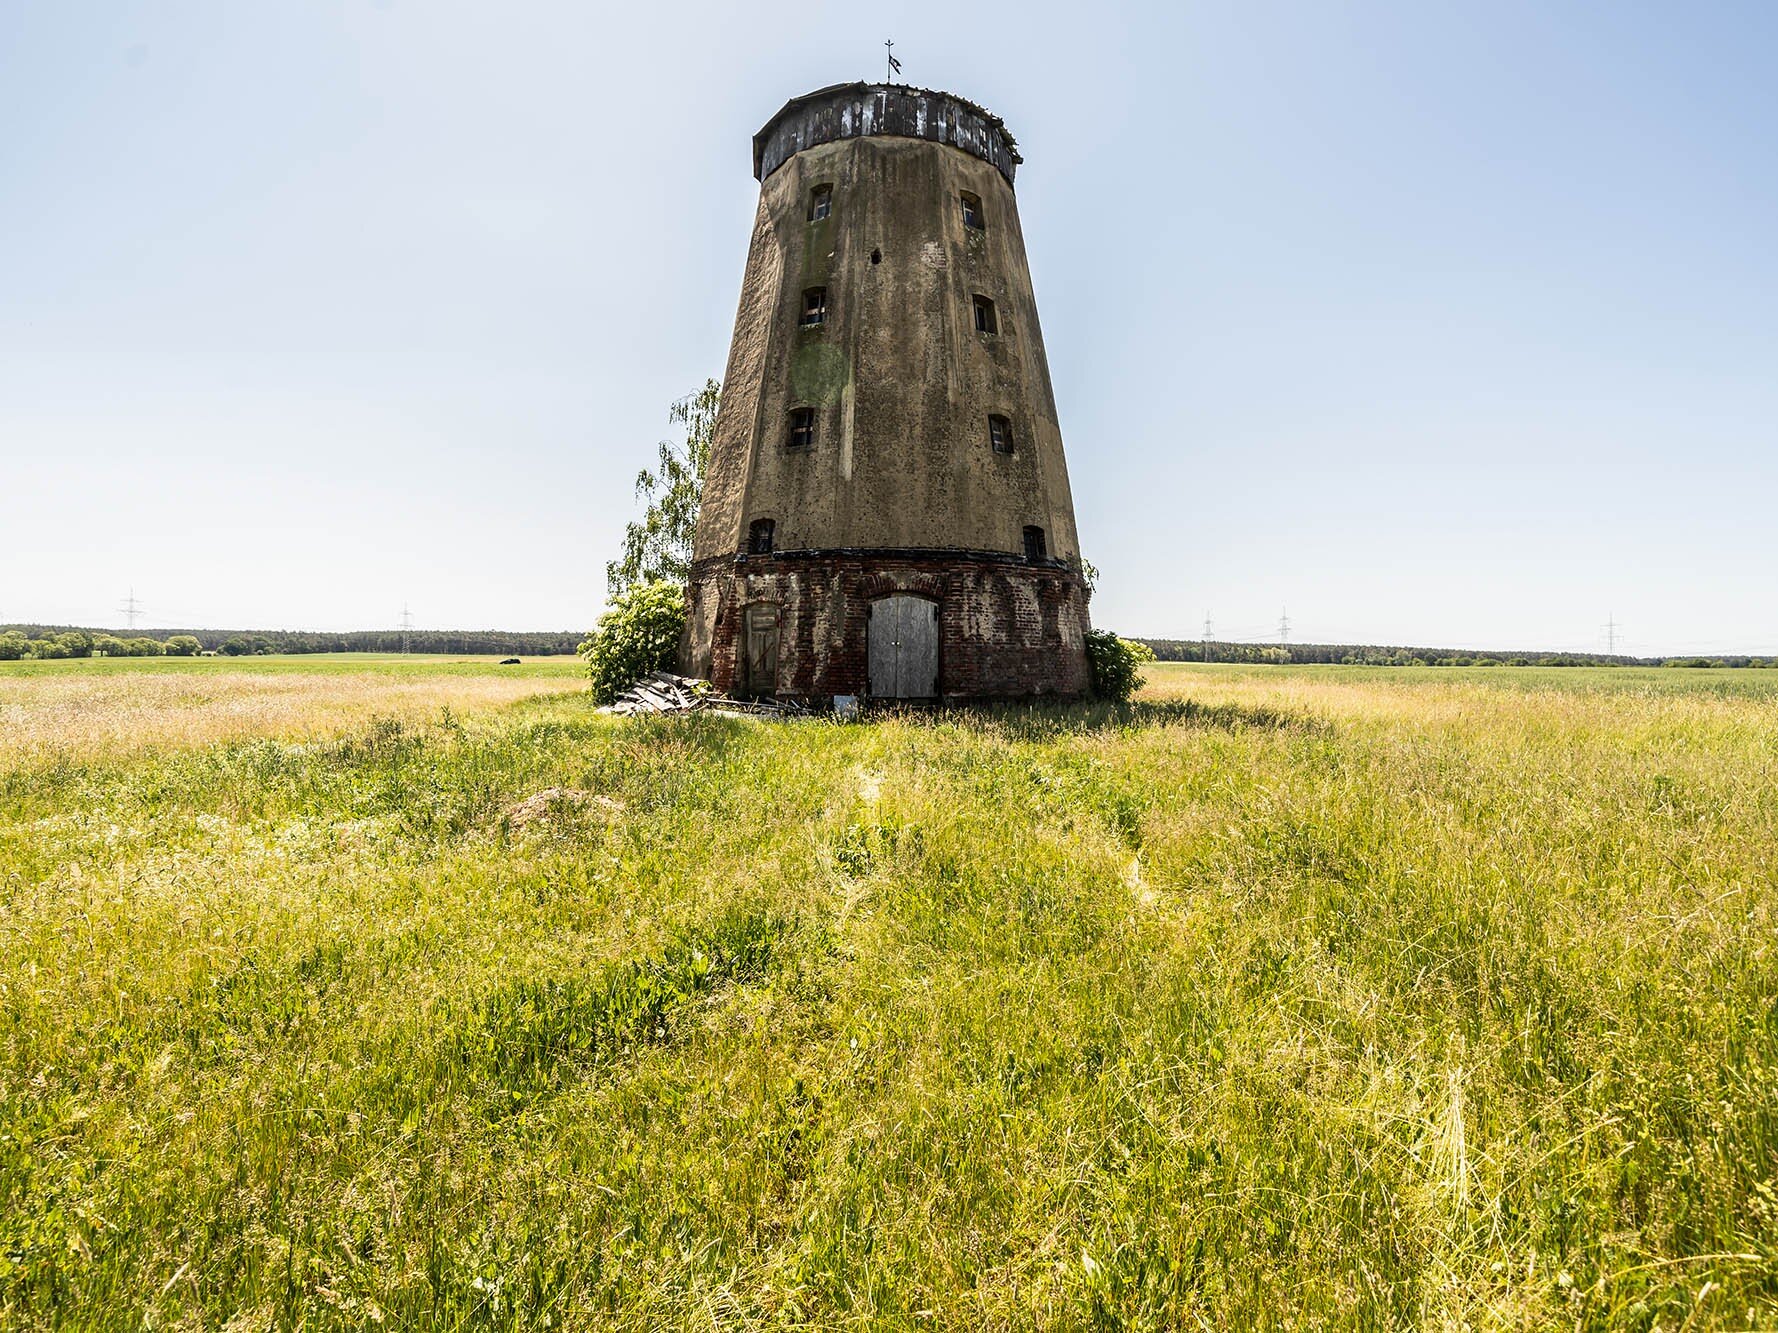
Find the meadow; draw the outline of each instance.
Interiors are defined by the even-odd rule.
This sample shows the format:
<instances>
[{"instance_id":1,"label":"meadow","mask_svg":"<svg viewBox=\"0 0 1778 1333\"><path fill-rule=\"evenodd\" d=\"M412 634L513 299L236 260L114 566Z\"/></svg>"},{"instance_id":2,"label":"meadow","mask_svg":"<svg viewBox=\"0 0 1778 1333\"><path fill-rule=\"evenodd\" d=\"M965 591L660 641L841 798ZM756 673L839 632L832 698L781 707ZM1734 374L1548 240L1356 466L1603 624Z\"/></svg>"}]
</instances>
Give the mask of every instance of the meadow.
<instances>
[{"instance_id":1,"label":"meadow","mask_svg":"<svg viewBox=\"0 0 1778 1333\"><path fill-rule=\"evenodd\" d=\"M782 723L723 717L612 719L589 707L571 663L274 658L0 664L0 1326L88 1328L1733 1328L1778 1326L1778 672L1155 666L1137 703Z\"/></svg>"}]
</instances>

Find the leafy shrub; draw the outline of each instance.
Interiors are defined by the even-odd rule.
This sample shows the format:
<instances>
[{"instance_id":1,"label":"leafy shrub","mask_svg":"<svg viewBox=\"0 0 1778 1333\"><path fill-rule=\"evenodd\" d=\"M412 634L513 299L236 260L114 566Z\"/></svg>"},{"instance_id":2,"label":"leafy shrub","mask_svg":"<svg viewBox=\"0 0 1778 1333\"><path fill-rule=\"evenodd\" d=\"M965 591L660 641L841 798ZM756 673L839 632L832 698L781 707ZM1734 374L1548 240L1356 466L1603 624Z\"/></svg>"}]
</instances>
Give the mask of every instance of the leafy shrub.
<instances>
[{"instance_id":1,"label":"leafy shrub","mask_svg":"<svg viewBox=\"0 0 1778 1333\"><path fill-rule=\"evenodd\" d=\"M637 585L615 597L610 608L602 615L594 632L579 647L580 655L585 659L595 702L605 704L647 672L672 669L686 617L683 589L673 582L657 581Z\"/></svg>"},{"instance_id":2,"label":"leafy shrub","mask_svg":"<svg viewBox=\"0 0 1778 1333\"><path fill-rule=\"evenodd\" d=\"M1138 670L1138 660L1129 643L1108 630L1089 630L1086 635L1086 650L1092 675L1093 692L1100 698L1118 702L1127 701L1144 682Z\"/></svg>"},{"instance_id":3,"label":"leafy shrub","mask_svg":"<svg viewBox=\"0 0 1778 1333\"><path fill-rule=\"evenodd\" d=\"M23 634L16 631L8 631L0 634L0 660L18 660L26 656L30 649L30 643Z\"/></svg>"},{"instance_id":4,"label":"leafy shrub","mask_svg":"<svg viewBox=\"0 0 1778 1333\"><path fill-rule=\"evenodd\" d=\"M175 635L166 640L165 651L167 655L180 656L197 656L201 651L201 643L194 635Z\"/></svg>"},{"instance_id":5,"label":"leafy shrub","mask_svg":"<svg viewBox=\"0 0 1778 1333\"><path fill-rule=\"evenodd\" d=\"M1130 651L1135 662L1139 664L1151 663L1157 660L1156 652L1145 642L1134 640L1120 639L1121 643Z\"/></svg>"}]
</instances>

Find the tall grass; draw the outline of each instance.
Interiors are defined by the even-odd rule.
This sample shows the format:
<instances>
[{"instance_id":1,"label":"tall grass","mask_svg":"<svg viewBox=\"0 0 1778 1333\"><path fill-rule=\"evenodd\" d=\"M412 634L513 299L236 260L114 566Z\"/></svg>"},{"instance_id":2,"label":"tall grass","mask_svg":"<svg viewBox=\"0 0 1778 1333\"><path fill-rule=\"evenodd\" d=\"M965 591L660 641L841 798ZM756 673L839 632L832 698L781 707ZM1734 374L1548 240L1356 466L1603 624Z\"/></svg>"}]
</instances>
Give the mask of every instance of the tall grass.
<instances>
[{"instance_id":1,"label":"tall grass","mask_svg":"<svg viewBox=\"0 0 1778 1333\"><path fill-rule=\"evenodd\" d=\"M22 1326L445 1327L1745 1327L1778 1323L1778 991L1772 850L1778 846L1778 707L1771 696L1591 672L1150 669L1150 691L1130 708L1006 709L847 725L598 718L575 696L371 708L353 677L314 678L355 700L292 720L112 750L0 746L0 1321ZM519 822L514 803L548 787L598 794ZM14 682L17 708L63 706Z\"/></svg>"},{"instance_id":2,"label":"tall grass","mask_svg":"<svg viewBox=\"0 0 1778 1333\"><path fill-rule=\"evenodd\" d=\"M390 657L351 662L352 654L246 659L97 658L0 663L0 762L16 768L59 758L98 756L145 748L215 743L238 737L295 737L383 718L414 720L435 715L440 708L472 709L515 700L549 690L573 691L585 678L575 659L545 659L515 668L498 668L492 659L469 661L422 657Z\"/></svg>"}]
</instances>

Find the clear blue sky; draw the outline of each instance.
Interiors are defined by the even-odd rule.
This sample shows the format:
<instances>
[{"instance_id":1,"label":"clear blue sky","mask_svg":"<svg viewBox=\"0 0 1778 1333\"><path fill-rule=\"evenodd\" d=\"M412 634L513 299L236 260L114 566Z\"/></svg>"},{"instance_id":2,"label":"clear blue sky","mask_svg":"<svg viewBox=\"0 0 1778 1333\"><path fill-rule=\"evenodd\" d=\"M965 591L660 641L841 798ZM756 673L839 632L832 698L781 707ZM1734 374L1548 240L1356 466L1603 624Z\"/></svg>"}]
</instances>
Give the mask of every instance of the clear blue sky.
<instances>
[{"instance_id":1,"label":"clear blue sky","mask_svg":"<svg viewBox=\"0 0 1778 1333\"><path fill-rule=\"evenodd\" d=\"M603 575L671 400L723 369L754 203L749 136L790 94L882 72L882 39L893 35L909 81L966 94L1005 117L1027 153L1017 186L1087 554L1103 571L1096 622L1151 635L1264 637L1287 606L1296 639L1598 649L1610 613L1631 652L1778 648L1778 4L1259 2L928 6L380 2L71 4L14 0L0 15L0 619L103 623L133 585L151 623L344 628L394 624L405 601L421 626L584 627L600 609Z\"/></svg>"}]
</instances>

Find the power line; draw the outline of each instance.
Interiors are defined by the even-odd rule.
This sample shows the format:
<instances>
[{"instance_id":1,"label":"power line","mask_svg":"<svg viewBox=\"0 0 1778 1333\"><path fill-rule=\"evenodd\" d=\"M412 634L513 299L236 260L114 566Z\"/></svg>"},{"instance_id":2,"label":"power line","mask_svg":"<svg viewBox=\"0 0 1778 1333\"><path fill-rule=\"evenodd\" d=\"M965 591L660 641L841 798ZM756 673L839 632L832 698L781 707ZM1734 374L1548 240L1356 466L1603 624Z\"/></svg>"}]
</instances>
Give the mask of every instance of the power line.
<instances>
[{"instance_id":1,"label":"power line","mask_svg":"<svg viewBox=\"0 0 1778 1333\"><path fill-rule=\"evenodd\" d=\"M1288 645L1289 639L1290 624L1287 609L1282 609L1278 624L1278 632L1280 645Z\"/></svg>"},{"instance_id":2,"label":"power line","mask_svg":"<svg viewBox=\"0 0 1778 1333\"><path fill-rule=\"evenodd\" d=\"M1613 613L1608 612L1608 620L1606 625L1607 655L1612 656L1616 654L1616 644L1618 627Z\"/></svg>"},{"instance_id":3,"label":"power line","mask_svg":"<svg viewBox=\"0 0 1778 1333\"><path fill-rule=\"evenodd\" d=\"M132 585L128 596L117 609L126 616L127 626L133 631L136 627L137 617L140 612L140 604L134 596Z\"/></svg>"},{"instance_id":4,"label":"power line","mask_svg":"<svg viewBox=\"0 0 1778 1333\"><path fill-rule=\"evenodd\" d=\"M409 652L409 637L412 627L412 618L407 605L404 603L401 619L402 642L401 651L404 655Z\"/></svg>"},{"instance_id":5,"label":"power line","mask_svg":"<svg viewBox=\"0 0 1778 1333\"><path fill-rule=\"evenodd\" d=\"M1203 662L1209 662L1210 646L1212 635L1212 623L1210 614L1206 612L1203 629Z\"/></svg>"}]
</instances>

